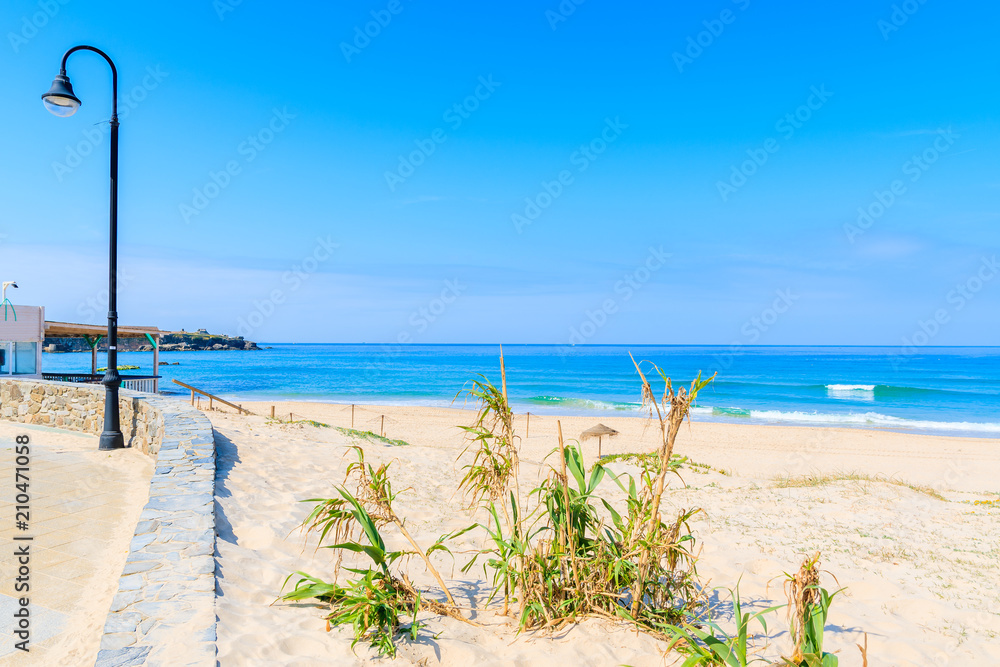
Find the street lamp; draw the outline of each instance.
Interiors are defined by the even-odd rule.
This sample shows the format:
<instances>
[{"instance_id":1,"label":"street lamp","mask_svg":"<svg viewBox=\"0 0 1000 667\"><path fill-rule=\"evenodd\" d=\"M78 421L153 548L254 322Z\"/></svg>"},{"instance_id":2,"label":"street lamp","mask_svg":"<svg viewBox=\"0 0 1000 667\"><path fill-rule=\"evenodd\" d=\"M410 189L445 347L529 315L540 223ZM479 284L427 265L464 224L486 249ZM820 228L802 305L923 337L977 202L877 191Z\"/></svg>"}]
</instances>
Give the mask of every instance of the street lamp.
<instances>
[{"instance_id":1,"label":"street lamp","mask_svg":"<svg viewBox=\"0 0 1000 667\"><path fill-rule=\"evenodd\" d=\"M111 58L102 51L92 46L80 45L69 49L63 56L59 74L55 78L49 91L42 96L44 107L56 116L65 117L73 115L82 103L75 94L66 72L66 63L69 56L76 51L85 50L92 51L103 57L111 67L113 77L110 158L110 229L109 274L108 348L107 369L102 382L106 389L103 432L100 437L99 450L124 448L124 438L121 431L118 394L121 381L117 368L117 314L116 310L117 236L118 119L117 112L117 70Z\"/></svg>"}]
</instances>

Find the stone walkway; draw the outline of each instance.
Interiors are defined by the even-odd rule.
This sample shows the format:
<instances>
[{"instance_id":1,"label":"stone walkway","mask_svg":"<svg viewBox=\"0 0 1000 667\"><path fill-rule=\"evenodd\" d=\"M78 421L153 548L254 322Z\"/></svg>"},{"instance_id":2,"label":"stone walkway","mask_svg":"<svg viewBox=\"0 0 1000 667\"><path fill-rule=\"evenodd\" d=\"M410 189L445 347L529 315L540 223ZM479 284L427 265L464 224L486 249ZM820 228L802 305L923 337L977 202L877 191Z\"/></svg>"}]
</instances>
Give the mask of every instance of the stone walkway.
<instances>
[{"instance_id":1,"label":"stone walkway","mask_svg":"<svg viewBox=\"0 0 1000 667\"><path fill-rule=\"evenodd\" d=\"M136 522L147 497L153 462L140 451L98 452L98 436L20 424L0 423L0 544L4 554L0 599L0 663L7 665L92 665L97 655L106 616L117 587ZM16 603L14 586L15 566L12 556L16 544L30 544L30 584L31 650L28 655L14 648L12 621ZM15 527L15 436L25 434L30 437L30 528L25 532ZM14 542L13 536L33 536L32 542Z\"/></svg>"}]
</instances>

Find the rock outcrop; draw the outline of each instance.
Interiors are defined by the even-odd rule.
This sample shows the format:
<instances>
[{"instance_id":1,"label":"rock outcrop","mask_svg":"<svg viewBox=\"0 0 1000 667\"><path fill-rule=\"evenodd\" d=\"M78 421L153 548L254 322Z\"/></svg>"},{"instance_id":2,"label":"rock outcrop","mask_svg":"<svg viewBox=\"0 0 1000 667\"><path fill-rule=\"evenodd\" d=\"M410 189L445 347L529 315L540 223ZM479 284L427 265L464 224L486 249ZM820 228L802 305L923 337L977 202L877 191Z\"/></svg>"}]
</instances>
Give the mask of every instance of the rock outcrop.
<instances>
[{"instance_id":1,"label":"rock outcrop","mask_svg":"<svg viewBox=\"0 0 1000 667\"><path fill-rule=\"evenodd\" d=\"M255 351L261 349L255 342L246 340L241 336L234 337L209 333L204 329L191 333L183 331L175 332L165 332L160 339L160 351L249 350ZM82 338L45 338L43 350L47 352L90 352L89 344ZM143 338L119 338L119 351L153 351L147 339ZM106 341L102 340L98 347L99 351L106 351Z\"/></svg>"}]
</instances>

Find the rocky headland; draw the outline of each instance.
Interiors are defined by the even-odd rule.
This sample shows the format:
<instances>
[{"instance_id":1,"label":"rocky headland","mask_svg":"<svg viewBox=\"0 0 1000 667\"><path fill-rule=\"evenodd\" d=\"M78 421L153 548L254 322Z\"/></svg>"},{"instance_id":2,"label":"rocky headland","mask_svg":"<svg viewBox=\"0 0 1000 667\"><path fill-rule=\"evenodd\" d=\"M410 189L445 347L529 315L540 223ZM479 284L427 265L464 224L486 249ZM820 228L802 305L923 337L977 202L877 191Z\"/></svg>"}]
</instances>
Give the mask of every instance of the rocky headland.
<instances>
[{"instance_id":1,"label":"rocky headland","mask_svg":"<svg viewBox=\"0 0 1000 667\"><path fill-rule=\"evenodd\" d=\"M222 334L210 334L206 329L200 329L195 332L180 331L163 333L160 338L160 351L198 351L247 350L254 351L262 349L255 342L246 340L241 336L229 336ZM90 347L84 338L47 338L44 342L44 352L90 352ZM118 346L120 351L152 351L152 346L146 338L120 338ZM97 348L100 350L106 350L106 343L103 339Z\"/></svg>"}]
</instances>

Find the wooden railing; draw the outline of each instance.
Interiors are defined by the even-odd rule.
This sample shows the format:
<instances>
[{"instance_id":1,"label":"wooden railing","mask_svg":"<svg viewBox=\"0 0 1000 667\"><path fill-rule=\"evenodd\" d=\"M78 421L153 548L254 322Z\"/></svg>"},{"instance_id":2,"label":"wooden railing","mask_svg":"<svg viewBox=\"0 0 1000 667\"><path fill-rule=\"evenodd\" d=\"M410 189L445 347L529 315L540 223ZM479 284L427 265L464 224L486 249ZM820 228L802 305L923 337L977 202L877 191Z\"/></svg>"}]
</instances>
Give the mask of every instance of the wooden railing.
<instances>
[{"instance_id":1,"label":"wooden railing","mask_svg":"<svg viewBox=\"0 0 1000 667\"><path fill-rule=\"evenodd\" d=\"M252 414L249 410L242 408L242 406L231 403L219 397L174 379L173 378L172 382L191 391L191 404L195 406L195 395L199 394L209 398L209 408L211 409L214 401L221 403L248 415Z\"/></svg>"}]
</instances>

